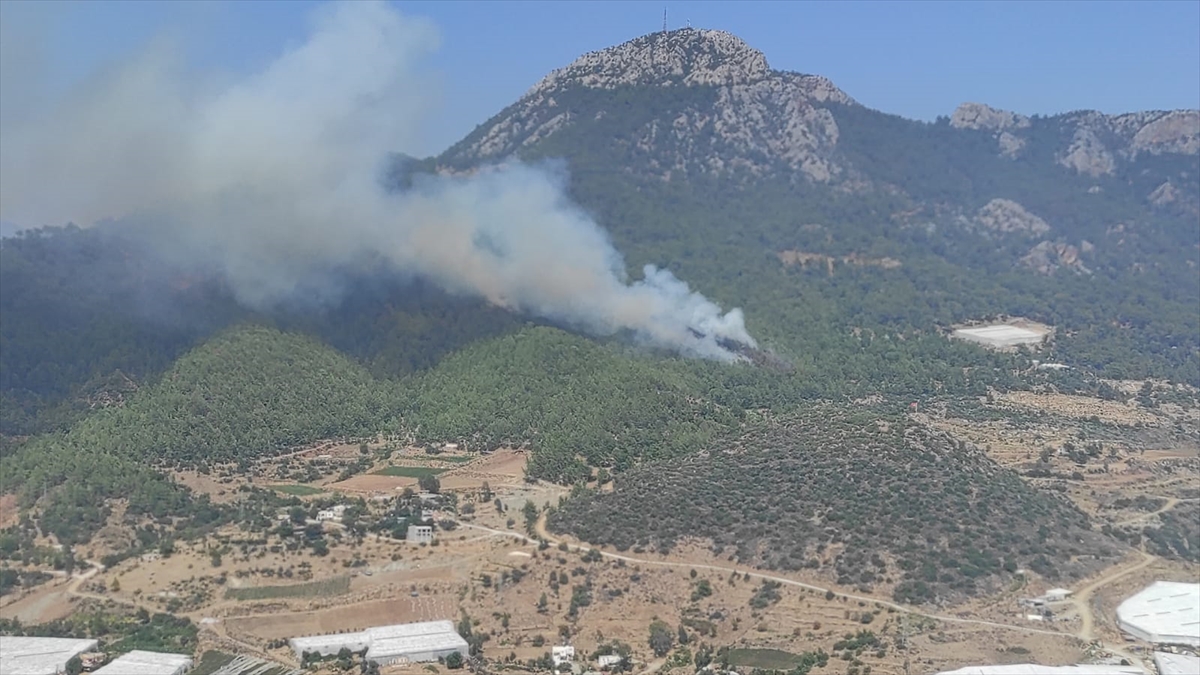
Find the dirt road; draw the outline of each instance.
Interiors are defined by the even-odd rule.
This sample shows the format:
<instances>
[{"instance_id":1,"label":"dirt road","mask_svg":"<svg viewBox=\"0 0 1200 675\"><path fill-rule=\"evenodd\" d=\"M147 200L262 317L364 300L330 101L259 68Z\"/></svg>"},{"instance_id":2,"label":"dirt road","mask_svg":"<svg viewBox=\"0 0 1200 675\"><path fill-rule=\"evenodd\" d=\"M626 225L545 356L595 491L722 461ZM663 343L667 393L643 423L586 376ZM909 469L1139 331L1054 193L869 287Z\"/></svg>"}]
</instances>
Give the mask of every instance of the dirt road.
<instances>
[{"instance_id":1,"label":"dirt road","mask_svg":"<svg viewBox=\"0 0 1200 675\"><path fill-rule=\"evenodd\" d=\"M705 570L738 574L822 593L831 591L852 600L874 603L886 608L913 615L951 623L980 625L1028 633L1070 638L1078 637L1067 633L981 620L929 614L891 602L872 597L856 595L751 570L732 567L651 560L602 551L601 555L607 558L645 565ZM498 530L468 523L460 522L460 526L514 538L536 545L538 540L516 532ZM544 512L535 525L535 531L540 538L556 546L559 541L550 536L545 527ZM583 551L592 550L589 546L568 545L570 550Z\"/></svg>"},{"instance_id":2,"label":"dirt road","mask_svg":"<svg viewBox=\"0 0 1200 675\"><path fill-rule=\"evenodd\" d=\"M1095 620L1090 601L1091 598L1098 589L1115 582L1156 562L1159 558L1142 550L1142 560L1135 564L1124 569L1113 571L1082 588L1070 598L1070 602L1075 608L1080 617L1081 622L1080 629L1076 635L1081 640L1088 643L1096 639L1094 633ZM1106 649L1114 654L1126 659L1131 663L1138 663L1139 659L1120 647L1109 645Z\"/></svg>"},{"instance_id":3,"label":"dirt road","mask_svg":"<svg viewBox=\"0 0 1200 675\"><path fill-rule=\"evenodd\" d=\"M1184 499L1172 497L1161 497L1167 500L1165 504L1155 511L1137 516L1126 520L1115 523L1114 525L1120 527L1134 524L1151 518L1172 510L1181 503L1200 501L1200 498L1188 498Z\"/></svg>"},{"instance_id":4,"label":"dirt road","mask_svg":"<svg viewBox=\"0 0 1200 675\"><path fill-rule=\"evenodd\" d=\"M90 599L101 602L109 601L134 607L144 607L141 604L131 599L113 595L92 593L79 590L85 582L105 568L98 562L89 560L90 569L85 573L73 576L72 580L66 590L67 594L74 597ZM155 612L156 610L149 606L144 606L148 611Z\"/></svg>"}]
</instances>

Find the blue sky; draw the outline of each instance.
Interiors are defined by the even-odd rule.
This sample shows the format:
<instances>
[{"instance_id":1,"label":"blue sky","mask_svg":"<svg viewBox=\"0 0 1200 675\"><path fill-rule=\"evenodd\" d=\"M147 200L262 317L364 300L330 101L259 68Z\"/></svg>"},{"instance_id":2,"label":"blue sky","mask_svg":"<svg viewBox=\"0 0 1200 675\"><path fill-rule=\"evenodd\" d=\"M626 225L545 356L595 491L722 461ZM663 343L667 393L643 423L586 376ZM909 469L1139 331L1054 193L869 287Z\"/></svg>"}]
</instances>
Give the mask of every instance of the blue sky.
<instances>
[{"instance_id":1,"label":"blue sky","mask_svg":"<svg viewBox=\"0 0 1200 675\"><path fill-rule=\"evenodd\" d=\"M865 105L911 118L932 119L964 101L978 101L1028 114L1046 114L1093 108L1107 113L1200 106L1200 1L1141 2L981 2L629 2L395 2L402 12L429 17L439 28L443 45L426 63L437 85L440 106L428 122L419 153L436 154L518 97L547 72L580 55L659 29L665 4L671 28L685 24L730 31L765 53L774 68L824 75ZM305 34L307 14L316 3L302 0L265 2L18 2L6 0L0 3L0 20L38 40L46 55L47 80L60 86L76 81L101 64L164 32L184 39L194 66L237 73L265 65L286 46L298 43Z\"/></svg>"}]
</instances>

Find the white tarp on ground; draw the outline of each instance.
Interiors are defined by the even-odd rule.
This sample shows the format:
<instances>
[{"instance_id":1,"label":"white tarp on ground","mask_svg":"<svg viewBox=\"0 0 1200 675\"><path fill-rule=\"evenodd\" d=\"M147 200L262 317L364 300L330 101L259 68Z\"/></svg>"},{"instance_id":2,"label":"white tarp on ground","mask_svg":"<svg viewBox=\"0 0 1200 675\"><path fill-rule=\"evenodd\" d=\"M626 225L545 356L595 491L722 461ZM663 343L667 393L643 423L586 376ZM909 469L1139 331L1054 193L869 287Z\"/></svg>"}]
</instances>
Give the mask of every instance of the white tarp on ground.
<instances>
[{"instance_id":1,"label":"white tarp on ground","mask_svg":"<svg viewBox=\"0 0 1200 675\"><path fill-rule=\"evenodd\" d=\"M1061 666L1051 666L1036 664L1011 664L1009 665L993 665L971 666L941 673L938 675L1147 675L1145 670L1138 666L1100 665L1085 664Z\"/></svg>"},{"instance_id":2,"label":"white tarp on ground","mask_svg":"<svg viewBox=\"0 0 1200 675\"><path fill-rule=\"evenodd\" d=\"M1134 637L1154 643L1183 644L1200 647L1200 583L1188 583L1156 581L1145 589L1122 602L1117 609L1117 621L1120 628Z\"/></svg>"},{"instance_id":3,"label":"white tarp on ground","mask_svg":"<svg viewBox=\"0 0 1200 675\"><path fill-rule=\"evenodd\" d=\"M193 662L192 657L187 655L147 651L135 650L123 655L94 671L94 675L180 675L191 669Z\"/></svg>"},{"instance_id":4,"label":"white tarp on ground","mask_svg":"<svg viewBox=\"0 0 1200 675\"><path fill-rule=\"evenodd\" d=\"M64 671L67 663L73 657L96 648L99 641L91 639L53 638L0 636L0 675L55 675Z\"/></svg>"},{"instance_id":5,"label":"white tarp on ground","mask_svg":"<svg viewBox=\"0 0 1200 675\"><path fill-rule=\"evenodd\" d=\"M952 334L953 337L994 347L1011 347L1023 344L1037 344L1043 341L1045 335L1040 332L1016 326L1005 324L956 329Z\"/></svg>"},{"instance_id":6,"label":"white tarp on ground","mask_svg":"<svg viewBox=\"0 0 1200 675\"><path fill-rule=\"evenodd\" d=\"M1189 655L1164 652L1154 652L1154 662L1160 675L1195 675L1200 672L1200 657Z\"/></svg>"}]
</instances>

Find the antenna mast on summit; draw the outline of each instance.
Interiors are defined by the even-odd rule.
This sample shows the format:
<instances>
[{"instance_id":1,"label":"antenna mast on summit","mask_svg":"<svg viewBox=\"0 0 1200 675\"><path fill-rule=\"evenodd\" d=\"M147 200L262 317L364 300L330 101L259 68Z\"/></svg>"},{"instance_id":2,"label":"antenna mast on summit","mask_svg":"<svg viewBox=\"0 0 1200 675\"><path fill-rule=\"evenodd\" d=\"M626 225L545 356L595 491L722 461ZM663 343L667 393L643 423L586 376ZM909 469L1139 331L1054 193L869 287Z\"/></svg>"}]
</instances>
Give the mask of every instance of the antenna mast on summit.
<instances>
[{"instance_id":1,"label":"antenna mast on summit","mask_svg":"<svg viewBox=\"0 0 1200 675\"><path fill-rule=\"evenodd\" d=\"M668 7L664 6L663 19L663 23L662 32L668 32L667 8Z\"/></svg>"}]
</instances>

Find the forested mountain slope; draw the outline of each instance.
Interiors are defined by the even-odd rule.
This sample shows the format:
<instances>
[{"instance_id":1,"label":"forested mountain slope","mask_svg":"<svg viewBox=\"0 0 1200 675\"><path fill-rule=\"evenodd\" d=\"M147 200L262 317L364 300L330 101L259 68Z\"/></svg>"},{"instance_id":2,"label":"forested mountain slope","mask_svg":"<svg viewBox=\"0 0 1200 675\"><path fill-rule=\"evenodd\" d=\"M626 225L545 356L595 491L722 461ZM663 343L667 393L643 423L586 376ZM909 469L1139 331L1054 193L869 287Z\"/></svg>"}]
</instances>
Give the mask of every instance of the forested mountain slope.
<instances>
[{"instance_id":1,"label":"forested mountain slope","mask_svg":"<svg viewBox=\"0 0 1200 675\"><path fill-rule=\"evenodd\" d=\"M731 35L715 31L679 30L649 35L588 55L546 77L523 96L426 167L454 173L491 161L565 158L573 196L599 217L635 269L647 262L664 265L725 301L743 305L753 332L767 335L778 349L797 354L809 351L814 335L860 328L910 332L995 314L1027 315L1061 327L1058 360L1114 377L1153 375L1200 383L1199 320L1200 296L1200 111L1151 112L1112 116L1084 112L1032 118L971 103L931 124L910 120L863 107L823 77L771 70L762 54ZM837 258L837 270L816 280L784 266L805 255ZM887 258L898 264L887 267L870 264Z\"/></svg>"},{"instance_id":2,"label":"forested mountain slope","mask_svg":"<svg viewBox=\"0 0 1200 675\"><path fill-rule=\"evenodd\" d=\"M650 35L586 56L554 73L438 158L397 160L391 180L397 193L412 189L420 172L470 173L491 162L545 160L567 172L568 192L609 233L633 280L648 262L670 270L720 306L744 308L747 328L780 369L679 360L615 338L597 341L435 287L400 270L337 269L342 296L255 311L236 304L220 272L145 246L135 222L43 230L0 241L0 438L5 444L0 488L40 502L51 530L77 535L98 520L77 515L104 497L126 495L144 512L165 514L188 498L149 467L251 459L323 437L399 430L425 441L461 440L480 448L512 443L533 448L530 475L571 483L602 469L632 470L645 460L672 462L741 434L752 410L791 414L817 402L879 395L896 408L913 400L956 399L1051 381L1062 390L1096 388L1097 378L1156 377L1200 385L1200 151L1196 111L1138 113L1115 117L1087 113L1031 118L970 104L931 124L866 109L824 77L771 70L764 56L727 33L688 30ZM1022 315L1057 327L1056 339L1037 357L1073 365L1067 373L1029 373L1029 355L995 353L944 337L951 324L1000 315ZM1008 481L968 453L952 474L956 491L970 479ZM762 471L774 470L784 439L764 436L759 450ZM910 577L940 594L967 582ZM873 437L830 438L857 448L884 447ZM611 507L584 499L575 509ZM589 532L617 542L619 532Z\"/></svg>"},{"instance_id":3,"label":"forested mountain slope","mask_svg":"<svg viewBox=\"0 0 1200 675\"><path fill-rule=\"evenodd\" d=\"M683 538L711 539L713 552L744 563L784 570L817 569L842 585L868 590L880 585L891 588L896 600L917 603L944 600L998 589L1018 568L1031 569L1048 579L1075 578L1087 572L1083 559L1112 557L1120 546L1091 530L1087 517L1065 500L1025 484L1015 473L1000 468L979 450L896 415L824 406L753 430L740 438L715 444L692 456L643 465L616 478L615 491L578 493L551 514L548 525L555 531L573 533L586 541L625 550L644 546L667 551Z\"/></svg>"},{"instance_id":4,"label":"forested mountain slope","mask_svg":"<svg viewBox=\"0 0 1200 675\"><path fill-rule=\"evenodd\" d=\"M18 492L27 505L44 496L51 498L41 505L51 509L42 524L44 530L86 539L89 529L104 519L103 499L127 498L133 512L157 515L178 514L188 497L154 469L202 466L217 462L245 462L319 439L372 433L395 425L396 406L403 400L389 384L375 380L362 367L312 339L261 327L244 327L218 336L178 360L157 383L138 392L125 403L94 412L63 433L43 435L0 457L0 493Z\"/></svg>"}]
</instances>

